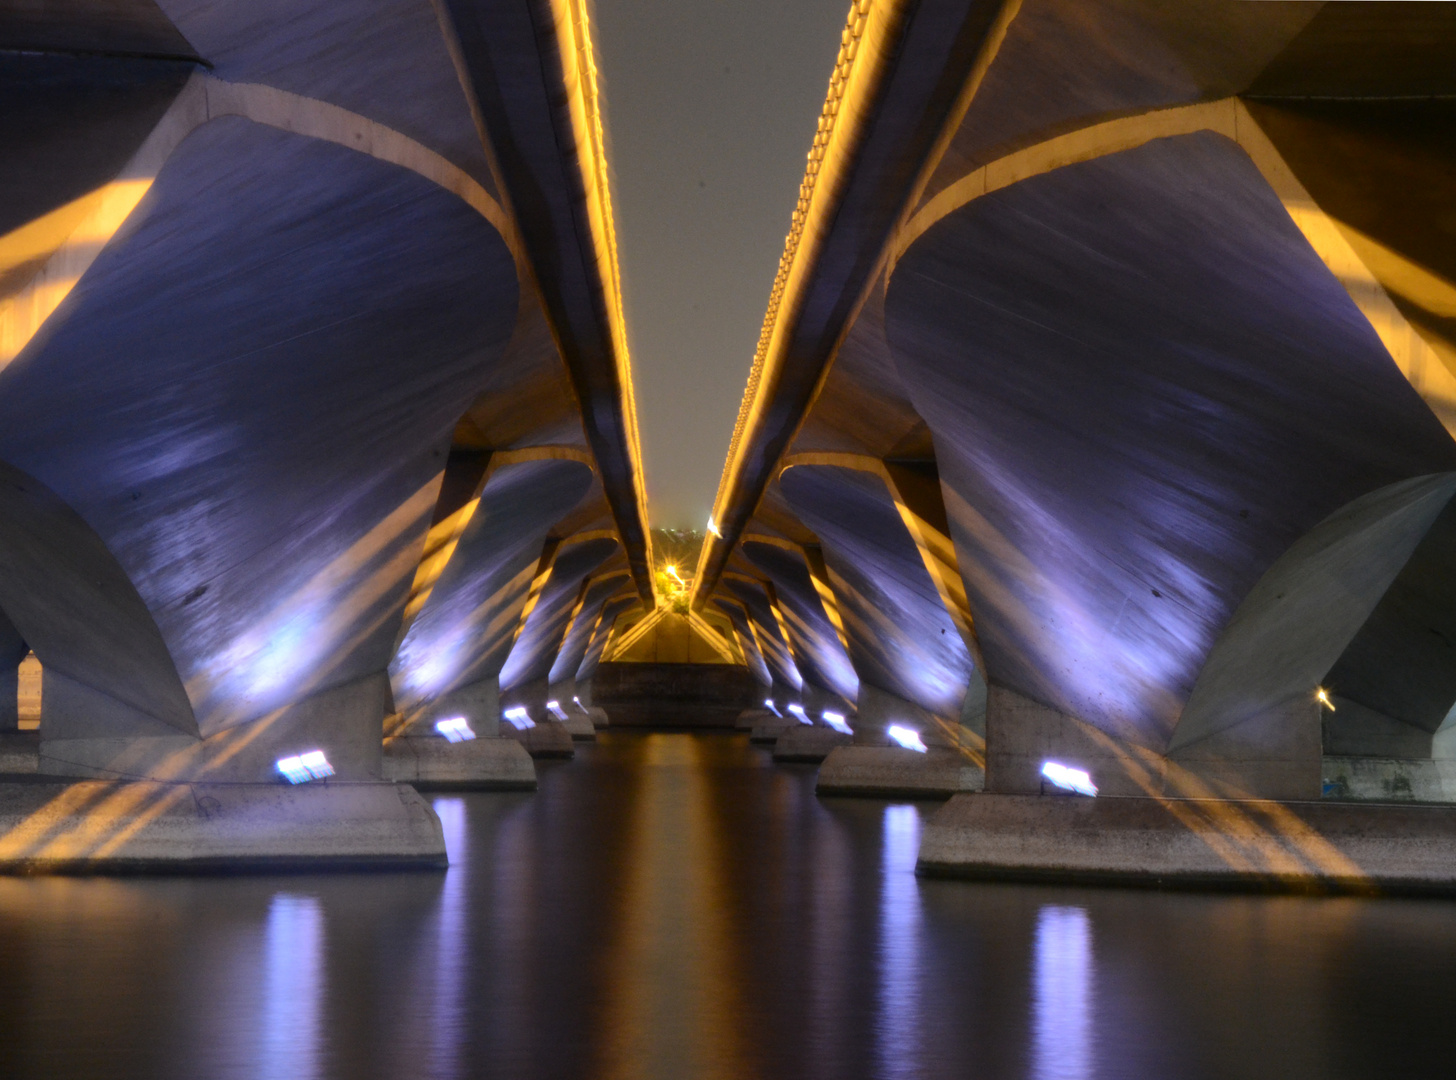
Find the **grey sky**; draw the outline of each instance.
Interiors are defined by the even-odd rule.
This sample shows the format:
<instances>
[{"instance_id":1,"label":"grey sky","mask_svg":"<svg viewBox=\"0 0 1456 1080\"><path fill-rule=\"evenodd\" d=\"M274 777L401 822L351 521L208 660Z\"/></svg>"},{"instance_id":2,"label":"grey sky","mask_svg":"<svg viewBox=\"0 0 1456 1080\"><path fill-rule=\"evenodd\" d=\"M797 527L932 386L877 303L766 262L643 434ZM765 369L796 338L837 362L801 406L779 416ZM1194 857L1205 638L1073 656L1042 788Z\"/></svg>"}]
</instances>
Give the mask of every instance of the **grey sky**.
<instances>
[{"instance_id":1,"label":"grey sky","mask_svg":"<svg viewBox=\"0 0 1456 1080\"><path fill-rule=\"evenodd\" d=\"M652 524L659 527L702 528L712 503L848 8L849 0L597 0L595 19L615 184L618 235Z\"/></svg>"}]
</instances>

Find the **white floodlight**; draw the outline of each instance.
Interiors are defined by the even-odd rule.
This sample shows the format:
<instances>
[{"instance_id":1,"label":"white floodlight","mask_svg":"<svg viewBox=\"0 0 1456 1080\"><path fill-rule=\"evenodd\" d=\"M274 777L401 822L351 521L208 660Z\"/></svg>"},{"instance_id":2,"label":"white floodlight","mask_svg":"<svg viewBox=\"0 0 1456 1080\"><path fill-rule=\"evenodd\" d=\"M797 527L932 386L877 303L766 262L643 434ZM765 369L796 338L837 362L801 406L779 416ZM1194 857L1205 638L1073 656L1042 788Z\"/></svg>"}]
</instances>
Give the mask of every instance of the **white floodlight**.
<instances>
[{"instance_id":1,"label":"white floodlight","mask_svg":"<svg viewBox=\"0 0 1456 1080\"><path fill-rule=\"evenodd\" d=\"M920 735L916 730L900 725L890 725L887 730L886 735L893 741L902 747L921 753L927 753L927 748Z\"/></svg>"},{"instance_id":2,"label":"white floodlight","mask_svg":"<svg viewBox=\"0 0 1456 1080\"><path fill-rule=\"evenodd\" d=\"M775 716L782 717L782 713L777 708L772 698L764 700L764 706L769 710L774 713Z\"/></svg>"},{"instance_id":3,"label":"white floodlight","mask_svg":"<svg viewBox=\"0 0 1456 1080\"><path fill-rule=\"evenodd\" d=\"M1041 770L1042 775L1056 787L1091 797L1098 795L1098 789L1086 771L1071 768L1053 761L1046 761Z\"/></svg>"},{"instance_id":4,"label":"white floodlight","mask_svg":"<svg viewBox=\"0 0 1456 1080\"><path fill-rule=\"evenodd\" d=\"M556 700L546 701L546 708L560 721L565 721L568 719L567 715Z\"/></svg>"},{"instance_id":5,"label":"white floodlight","mask_svg":"<svg viewBox=\"0 0 1456 1080\"><path fill-rule=\"evenodd\" d=\"M787 706L788 710L796 716L802 724L808 725L812 726L812 722L808 717L801 705L792 703Z\"/></svg>"},{"instance_id":6,"label":"white floodlight","mask_svg":"<svg viewBox=\"0 0 1456 1080\"><path fill-rule=\"evenodd\" d=\"M853 735L853 730L848 724L843 714L826 710L821 712L821 717L828 726L842 734Z\"/></svg>"},{"instance_id":7,"label":"white floodlight","mask_svg":"<svg viewBox=\"0 0 1456 1080\"><path fill-rule=\"evenodd\" d=\"M437 732L452 743L473 740L476 736L464 717L454 717L438 721L435 725Z\"/></svg>"},{"instance_id":8,"label":"white floodlight","mask_svg":"<svg viewBox=\"0 0 1456 1080\"><path fill-rule=\"evenodd\" d=\"M322 750L313 750L303 754L278 759L275 764L276 770L292 784L299 784L334 775L334 771Z\"/></svg>"},{"instance_id":9,"label":"white floodlight","mask_svg":"<svg viewBox=\"0 0 1456 1080\"><path fill-rule=\"evenodd\" d=\"M534 727L535 723L530 717L526 707L518 706L503 711L502 716L506 721L510 723L518 730L523 730Z\"/></svg>"}]
</instances>

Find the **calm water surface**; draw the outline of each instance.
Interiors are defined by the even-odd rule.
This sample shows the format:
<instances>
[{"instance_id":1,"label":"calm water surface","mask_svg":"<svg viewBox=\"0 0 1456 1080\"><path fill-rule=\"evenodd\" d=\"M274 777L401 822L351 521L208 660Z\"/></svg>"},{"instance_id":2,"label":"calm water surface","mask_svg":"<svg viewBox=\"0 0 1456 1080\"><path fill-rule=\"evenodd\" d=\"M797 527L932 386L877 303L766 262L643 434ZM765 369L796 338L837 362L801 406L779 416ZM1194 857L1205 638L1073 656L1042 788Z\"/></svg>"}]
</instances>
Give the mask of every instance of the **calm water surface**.
<instances>
[{"instance_id":1,"label":"calm water surface","mask_svg":"<svg viewBox=\"0 0 1456 1080\"><path fill-rule=\"evenodd\" d=\"M922 819L935 805L814 798L812 769L776 767L741 737L611 734L569 763L543 765L539 794L436 797L454 865L447 873L147 880L0 879L0 1076L184 1078L754 1078L1011 1078L1450 1077L1456 1074L1456 903L1216 896L919 881L912 872Z\"/></svg>"}]
</instances>

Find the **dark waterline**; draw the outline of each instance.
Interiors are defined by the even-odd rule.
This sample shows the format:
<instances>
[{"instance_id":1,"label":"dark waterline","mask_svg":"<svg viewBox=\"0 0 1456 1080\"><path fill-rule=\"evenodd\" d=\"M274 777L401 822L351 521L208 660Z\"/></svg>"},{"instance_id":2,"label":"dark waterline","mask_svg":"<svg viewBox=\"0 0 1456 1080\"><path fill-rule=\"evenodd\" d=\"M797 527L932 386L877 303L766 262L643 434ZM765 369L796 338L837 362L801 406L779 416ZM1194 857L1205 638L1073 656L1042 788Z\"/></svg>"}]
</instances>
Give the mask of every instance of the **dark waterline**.
<instances>
[{"instance_id":1,"label":"dark waterline","mask_svg":"<svg viewBox=\"0 0 1456 1080\"><path fill-rule=\"evenodd\" d=\"M484 794L436 797L454 864L448 873L192 879L0 879L0 1077L283 1078L915 1078L1451 1077L1456 1071L1450 1035L1456 1010L1456 903L1179 894L919 881L912 872L921 819L934 805L814 798L812 768L776 767L740 736L609 734L569 763L543 765L537 795Z\"/></svg>"}]
</instances>

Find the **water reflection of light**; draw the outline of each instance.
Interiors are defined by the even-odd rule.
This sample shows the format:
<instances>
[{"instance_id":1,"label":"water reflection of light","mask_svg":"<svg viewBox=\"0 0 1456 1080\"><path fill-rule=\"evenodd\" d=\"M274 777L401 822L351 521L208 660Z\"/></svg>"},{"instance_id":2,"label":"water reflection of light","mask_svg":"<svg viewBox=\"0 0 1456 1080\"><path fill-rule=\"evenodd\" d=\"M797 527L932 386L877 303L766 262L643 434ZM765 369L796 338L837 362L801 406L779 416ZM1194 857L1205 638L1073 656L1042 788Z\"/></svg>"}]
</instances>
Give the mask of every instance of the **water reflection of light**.
<instances>
[{"instance_id":1,"label":"water reflection of light","mask_svg":"<svg viewBox=\"0 0 1456 1080\"><path fill-rule=\"evenodd\" d=\"M443 1079L460 1075L460 1059L468 1022L465 1007L468 950L466 909L467 839L465 802L459 798L436 798L432 805L440 820L449 864L441 896L436 937L437 959L431 1025L431 1076Z\"/></svg>"},{"instance_id":2,"label":"water reflection of light","mask_svg":"<svg viewBox=\"0 0 1456 1080\"><path fill-rule=\"evenodd\" d=\"M914 806L887 806L884 815L879 954L879 999L877 1045L880 1067L876 1075L887 1077L919 1076L918 1060L920 997L920 934L921 914L919 889L914 873L920 838L920 818Z\"/></svg>"},{"instance_id":3,"label":"water reflection of light","mask_svg":"<svg viewBox=\"0 0 1456 1080\"><path fill-rule=\"evenodd\" d=\"M318 899L279 893L274 897L269 908L265 933L265 973L261 1058L257 1075L264 1080L287 1076L293 1080L309 1080L322 1074L320 1037L323 979L323 915Z\"/></svg>"},{"instance_id":4,"label":"water reflection of light","mask_svg":"<svg viewBox=\"0 0 1456 1080\"><path fill-rule=\"evenodd\" d=\"M1092 1076L1091 1033L1091 1009L1092 957L1090 923L1085 909L1047 905L1040 910L1035 941L1033 1051L1031 1076L1036 1080L1084 1080Z\"/></svg>"}]
</instances>

